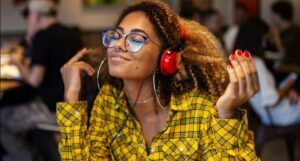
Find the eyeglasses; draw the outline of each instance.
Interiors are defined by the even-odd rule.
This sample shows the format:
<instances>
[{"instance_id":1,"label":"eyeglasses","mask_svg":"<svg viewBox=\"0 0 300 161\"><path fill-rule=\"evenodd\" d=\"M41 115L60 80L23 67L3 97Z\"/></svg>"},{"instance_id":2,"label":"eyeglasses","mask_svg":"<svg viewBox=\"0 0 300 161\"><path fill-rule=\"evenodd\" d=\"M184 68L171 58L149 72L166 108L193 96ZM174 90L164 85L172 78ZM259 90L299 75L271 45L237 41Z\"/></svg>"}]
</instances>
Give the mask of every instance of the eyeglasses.
<instances>
[{"instance_id":1,"label":"eyeglasses","mask_svg":"<svg viewBox=\"0 0 300 161\"><path fill-rule=\"evenodd\" d=\"M158 44L150 40L150 38L141 34L137 33L132 33L125 35L123 35L118 32L114 30L107 30L102 32L102 42L105 47L109 48L113 48L120 39L125 36L125 47L128 52L133 53L139 52L143 48L146 43L150 41L159 46Z\"/></svg>"}]
</instances>

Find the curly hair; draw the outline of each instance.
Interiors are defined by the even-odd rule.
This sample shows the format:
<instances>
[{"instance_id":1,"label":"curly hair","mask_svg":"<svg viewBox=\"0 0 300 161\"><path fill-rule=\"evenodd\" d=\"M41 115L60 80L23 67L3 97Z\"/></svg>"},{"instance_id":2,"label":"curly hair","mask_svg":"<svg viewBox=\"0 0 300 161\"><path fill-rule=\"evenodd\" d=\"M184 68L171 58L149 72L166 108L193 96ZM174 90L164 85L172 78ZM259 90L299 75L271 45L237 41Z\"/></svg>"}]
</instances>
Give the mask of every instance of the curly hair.
<instances>
[{"instance_id":1,"label":"curly hair","mask_svg":"<svg viewBox=\"0 0 300 161\"><path fill-rule=\"evenodd\" d=\"M153 25L156 33L160 39L163 47L159 57L160 61L162 54L164 49L168 47L177 47L182 45L183 40L185 48L179 52L182 62L176 74L168 76L164 76L160 71L159 66L159 60L157 67L155 74L158 94L162 104L165 106L169 104L172 93L176 96L181 95L186 92L197 90L203 93L208 94L213 101L223 93L228 83L228 76L226 70L226 65L222 51L218 49L216 39L207 29L196 22L179 18L169 7L168 5L163 2L156 0L143 0L133 4L124 10L121 14L116 24L117 27L125 16L133 12L140 11L144 12L147 17ZM107 82L116 87L120 87L121 79L111 78ZM179 25L183 27L186 33L186 40L183 39Z\"/></svg>"}]
</instances>

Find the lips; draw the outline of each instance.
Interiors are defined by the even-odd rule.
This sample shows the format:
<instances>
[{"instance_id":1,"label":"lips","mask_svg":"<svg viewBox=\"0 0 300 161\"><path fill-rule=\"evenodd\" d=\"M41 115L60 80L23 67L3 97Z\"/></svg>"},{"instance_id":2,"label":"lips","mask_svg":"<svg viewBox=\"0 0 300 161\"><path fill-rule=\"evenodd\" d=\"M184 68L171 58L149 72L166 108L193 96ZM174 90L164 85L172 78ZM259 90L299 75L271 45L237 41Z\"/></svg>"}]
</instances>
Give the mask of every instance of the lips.
<instances>
[{"instance_id":1,"label":"lips","mask_svg":"<svg viewBox=\"0 0 300 161\"><path fill-rule=\"evenodd\" d=\"M110 57L111 61L125 61L123 60L127 61L131 61L131 59L125 57L119 54L112 54Z\"/></svg>"}]
</instances>

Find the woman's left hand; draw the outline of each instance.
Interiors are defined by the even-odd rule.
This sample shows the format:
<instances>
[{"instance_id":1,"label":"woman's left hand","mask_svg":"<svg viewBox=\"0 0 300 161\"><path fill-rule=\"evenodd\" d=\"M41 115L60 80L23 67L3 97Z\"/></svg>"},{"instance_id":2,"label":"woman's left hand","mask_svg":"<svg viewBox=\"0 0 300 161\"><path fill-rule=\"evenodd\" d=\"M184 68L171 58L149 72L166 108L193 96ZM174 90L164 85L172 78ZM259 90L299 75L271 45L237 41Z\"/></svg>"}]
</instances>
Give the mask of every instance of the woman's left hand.
<instances>
[{"instance_id":1,"label":"woman's left hand","mask_svg":"<svg viewBox=\"0 0 300 161\"><path fill-rule=\"evenodd\" d=\"M217 101L216 107L217 107L219 118L223 119L227 119L236 117L238 109L241 105L245 103L260 89L259 84L257 72L252 58L249 51L245 51L244 53L240 50L235 50L235 54L231 54L229 58L232 63L227 66L227 70L229 74L230 82L225 91L225 92Z\"/></svg>"}]
</instances>

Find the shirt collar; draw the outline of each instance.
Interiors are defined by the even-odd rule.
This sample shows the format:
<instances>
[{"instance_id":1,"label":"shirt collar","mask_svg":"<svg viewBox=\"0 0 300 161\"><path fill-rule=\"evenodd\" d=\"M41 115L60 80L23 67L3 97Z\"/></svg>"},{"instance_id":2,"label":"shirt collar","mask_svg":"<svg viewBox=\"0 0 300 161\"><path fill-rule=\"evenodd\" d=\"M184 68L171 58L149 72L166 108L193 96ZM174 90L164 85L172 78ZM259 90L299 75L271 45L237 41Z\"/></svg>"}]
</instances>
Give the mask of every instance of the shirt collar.
<instances>
[{"instance_id":1,"label":"shirt collar","mask_svg":"<svg viewBox=\"0 0 300 161\"><path fill-rule=\"evenodd\" d=\"M105 102L110 102L112 104L111 107L112 108L116 110L123 106L127 106L126 99L126 97L123 91L124 90L119 90L117 89L113 86L108 84L104 84L101 88L100 94L101 93ZM107 101L108 100L110 101Z\"/></svg>"},{"instance_id":2,"label":"shirt collar","mask_svg":"<svg viewBox=\"0 0 300 161\"><path fill-rule=\"evenodd\" d=\"M176 111L186 111L191 109L192 108L191 104L193 103L193 97L191 97L192 92L195 92L193 91L189 91L191 92L187 92L179 96L176 96L176 97L173 95L171 96L170 109Z\"/></svg>"}]
</instances>

